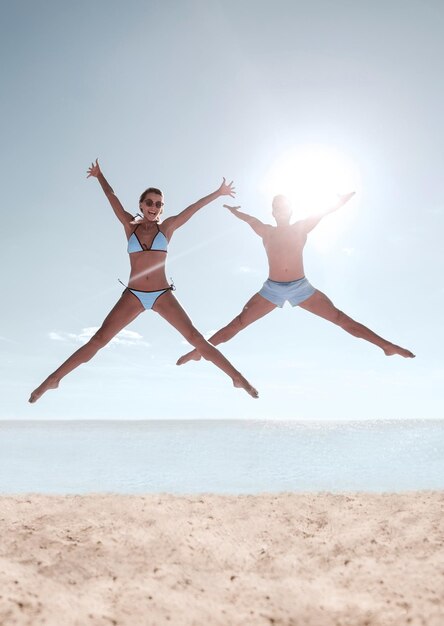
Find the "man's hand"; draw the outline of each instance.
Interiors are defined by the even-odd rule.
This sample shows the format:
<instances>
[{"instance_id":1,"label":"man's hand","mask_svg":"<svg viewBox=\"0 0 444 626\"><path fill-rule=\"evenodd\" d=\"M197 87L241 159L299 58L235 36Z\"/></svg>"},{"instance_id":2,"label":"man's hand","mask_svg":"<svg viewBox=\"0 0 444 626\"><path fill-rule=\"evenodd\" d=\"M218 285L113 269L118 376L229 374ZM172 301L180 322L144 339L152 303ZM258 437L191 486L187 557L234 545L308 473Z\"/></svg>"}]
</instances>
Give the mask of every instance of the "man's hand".
<instances>
[{"instance_id":1,"label":"man's hand","mask_svg":"<svg viewBox=\"0 0 444 626\"><path fill-rule=\"evenodd\" d=\"M235 215L237 212L241 207L242 206L232 206L225 204L224 203L223 207L227 208L231 213Z\"/></svg>"},{"instance_id":2,"label":"man's hand","mask_svg":"<svg viewBox=\"0 0 444 626\"><path fill-rule=\"evenodd\" d=\"M339 207L344 205L346 203L354 196L356 192L353 191L346 194L338 194L338 203L337 203Z\"/></svg>"}]
</instances>

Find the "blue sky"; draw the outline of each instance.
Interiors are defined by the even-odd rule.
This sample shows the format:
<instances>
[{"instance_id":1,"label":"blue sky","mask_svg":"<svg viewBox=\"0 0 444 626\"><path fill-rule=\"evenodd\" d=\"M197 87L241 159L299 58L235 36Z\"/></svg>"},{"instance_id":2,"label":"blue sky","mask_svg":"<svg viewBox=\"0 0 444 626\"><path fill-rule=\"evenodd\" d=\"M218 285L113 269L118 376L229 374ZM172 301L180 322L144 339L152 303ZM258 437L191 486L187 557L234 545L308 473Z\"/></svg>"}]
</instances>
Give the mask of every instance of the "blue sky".
<instances>
[{"instance_id":1,"label":"blue sky","mask_svg":"<svg viewBox=\"0 0 444 626\"><path fill-rule=\"evenodd\" d=\"M1 3L2 100L0 104L3 225L1 233L2 300L0 337L2 397L0 419L86 418L97 419L203 418L340 419L443 417L442 314L444 302L442 236L444 225L442 122L444 99L441 62L444 55L444 7L441 1L330 2L258 1L158 1L30 2ZM358 198L339 214L328 217L306 246L306 277L347 313L387 338L416 352L417 359L386 358L378 349L301 310L279 309L220 348L261 392L258 402L236 389L213 365L202 362L176 368L175 361L187 348L178 334L152 312L141 315L121 338L64 380L57 392L48 392L34 407L27 404L29 393L98 327L119 296L129 270L124 233L96 182L85 177L88 164L98 156L105 174L128 211L136 210L139 193L151 184L164 189L168 216L219 186L222 176L235 180L242 208L270 222L270 190L264 190L264 179L282 154L308 144L322 145L340 152L360 170ZM208 333L230 321L266 279L267 264L260 240L218 203L207 206L174 236L170 246L168 273L175 280L177 296L201 332Z\"/></svg>"}]
</instances>

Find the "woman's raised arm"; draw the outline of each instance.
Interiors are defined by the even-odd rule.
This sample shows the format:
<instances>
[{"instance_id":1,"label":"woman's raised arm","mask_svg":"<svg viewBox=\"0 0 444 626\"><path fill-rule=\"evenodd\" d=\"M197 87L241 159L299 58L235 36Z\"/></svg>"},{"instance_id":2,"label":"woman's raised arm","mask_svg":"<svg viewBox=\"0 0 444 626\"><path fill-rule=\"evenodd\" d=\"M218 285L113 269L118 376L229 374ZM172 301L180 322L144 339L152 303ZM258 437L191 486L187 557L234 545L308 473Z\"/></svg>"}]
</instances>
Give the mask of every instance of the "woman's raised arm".
<instances>
[{"instance_id":1,"label":"woman's raised arm","mask_svg":"<svg viewBox=\"0 0 444 626\"><path fill-rule=\"evenodd\" d=\"M163 223L165 229L169 231L169 237L178 228L184 225L197 211L218 198L227 195L233 197L235 196L235 190L232 180L228 185L225 178L223 178L223 182L217 190L210 194L200 199L186 208L179 214L166 219Z\"/></svg>"},{"instance_id":2,"label":"woman's raised arm","mask_svg":"<svg viewBox=\"0 0 444 626\"><path fill-rule=\"evenodd\" d=\"M87 177L95 177L99 182L116 216L126 229L130 224L133 219L133 216L125 210L106 179L105 178L101 170L97 158L95 162L93 162L87 172Z\"/></svg>"}]
</instances>

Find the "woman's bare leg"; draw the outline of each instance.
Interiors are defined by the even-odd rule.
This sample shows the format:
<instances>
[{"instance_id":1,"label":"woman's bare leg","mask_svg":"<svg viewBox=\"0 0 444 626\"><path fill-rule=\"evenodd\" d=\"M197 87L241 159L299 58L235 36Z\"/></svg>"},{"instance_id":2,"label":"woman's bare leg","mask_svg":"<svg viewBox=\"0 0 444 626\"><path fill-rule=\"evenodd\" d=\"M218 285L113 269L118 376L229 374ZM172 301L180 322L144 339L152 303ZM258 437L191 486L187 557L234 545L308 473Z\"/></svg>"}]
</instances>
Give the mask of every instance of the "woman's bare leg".
<instances>
[{"instance_id":1,"label":"woman's bare leg","mask_svg":"<svg viewBox=\"0 0 444 626\"><path fill-rule=\"evenodd\" d=\"M376 345L382 349L387 356L397 354L406 358L414 358L415 355L410 351L392 343L374 333L373 331L351 318L335 307L329 298L321 292L317 290L312 296L298 306L325 319L339 326L347 332L356 337L361 338Z\"/></svg>"},{"instance_id":2,"label":"woman's bare leg","mask_svg":"<svg viewBox=\"0 0 444 626\"><path fill-rule=\"evenodd\" d=\"M277 306L270 302L257 293L246 304L239 315L234 318L229 324L216 332L208 341L213 345L217 345L228 341L239 332L251 324L275 309ZM196 349L179 358L176 365L181 365L186 363L191 360L200 360L201 356L200 352Z\"/></svg>"},{"instance_id":3,"label":"woman's bare leg","mask_svg":"<svg viewBox=\"0 0 444 626\"><path fill-rule=\"evenodd\" d=\"M120 299L105 319L101 327L89 341L75 352L37 388L32 392L28 402L34 403L49 389L53 389L57 388L61 379L73 370L83 363L87 362L119 332L139 315L144 309L139 300L132 294L125 289Z\"/></svg>"},{"instance_id":4,"label":"woman's bare leg","mask_svg":"<svg viewBox=\"0 0 444 626\"><path fill-rule=\"evenodd\" d=\"M210 361L227 374L232 380L234 386L242 388L254 398L258 398L258 392L233 366L219 351L206 341L202 335L193 325L190 319L186 313L172 293L169 291L158 298L153 308L159 314L183 335L182 336L198 350L200 355L205 359Z\"/></svg>"}]
</instances>

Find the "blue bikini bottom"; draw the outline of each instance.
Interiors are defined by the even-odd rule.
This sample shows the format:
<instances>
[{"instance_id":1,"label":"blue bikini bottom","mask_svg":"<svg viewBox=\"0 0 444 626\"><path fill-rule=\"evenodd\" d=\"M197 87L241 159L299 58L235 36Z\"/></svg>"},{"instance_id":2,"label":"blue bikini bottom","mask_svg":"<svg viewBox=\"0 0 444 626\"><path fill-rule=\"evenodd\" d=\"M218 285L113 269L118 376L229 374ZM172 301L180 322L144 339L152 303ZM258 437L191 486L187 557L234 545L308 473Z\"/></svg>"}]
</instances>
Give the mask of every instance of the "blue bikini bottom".
<instances>
[{"instance_id":1,"label":"blue bikini bottom","mask_svg":"<svg viewBox=\"0 0 444 626\"><path fill-rule=\"evenodd\" d=\"M128 287L127 288L128 291L138 298L142 305L146 310L152 309L155 303L160 296L169 291L174 290L174 286L172 285L166 289L155 291L143 291L132 289Z\"/></svg>"}]
</instances>

